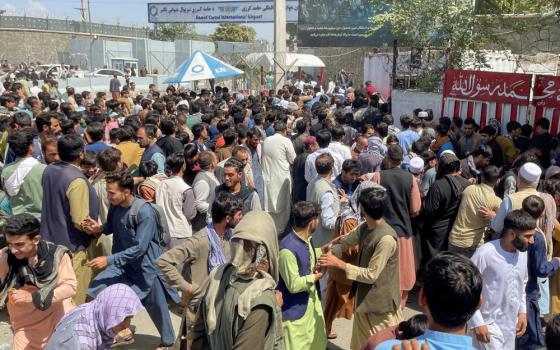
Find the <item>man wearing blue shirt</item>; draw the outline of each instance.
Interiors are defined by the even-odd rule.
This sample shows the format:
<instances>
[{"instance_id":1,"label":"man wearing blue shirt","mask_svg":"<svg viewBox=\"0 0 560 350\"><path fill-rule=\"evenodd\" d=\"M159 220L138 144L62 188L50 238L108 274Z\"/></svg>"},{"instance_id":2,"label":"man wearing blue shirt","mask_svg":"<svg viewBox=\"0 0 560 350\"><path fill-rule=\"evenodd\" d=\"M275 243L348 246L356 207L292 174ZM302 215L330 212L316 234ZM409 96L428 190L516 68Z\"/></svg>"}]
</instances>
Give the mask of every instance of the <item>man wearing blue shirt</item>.
<instances>
[{"instance_id":1,"label":"man wearing blue shirt","mask_svg":"<svg viewBox=\"0 0 560 350\"><path fill-rule=\"evenodd\" d=\"M482 278L478 270L470 260L455 253L443 252L435 257L426 265L424 279L424 287L420 290L419 302L428 318L429 328L422 336L416 338L420 346L426 342L430 350L474 350L472 343L472 338L466 335L466 324L481 304ZM393 345L402 345L401 340L389 340L378 345L375 350L392 350Z\"/></svg>"},{"instance_id":2,"label":"man wearing blue shirt","mask_svg":"<svg viewBox=\"0 0 560 350\"><path fill-rule=\"evenodd\" d=\"M338 190L343 190L346 196L351 197L357 187L360 183L359 179L361 167L359 161L352 159L346 159L342 164L342 169L341 173L333 181L333 183Z\"/></svg>"},{"instance_id":3,"label":"man wearing blue shirt","mask_svg":"<svg viewBox=\"0 0 560 350\"><path fill-rule=\"evenodd\" d=\"M420 135L417 130L421 125L421 121L417 118L413 119L413 118L407 115L403 115L400 119L401 126L403 131L400 132L396 135L399 141L399 144L403 150L405 158L411 149L413 143L420 139Z\"/></svg>"},{"instance_id":4,"label":"man wearing blue shirt","mask_svg":"<svg viewBox=\"0 0 560 350\"><path fill-rule=\"evenodd\" d=\"M85 147L85 150L93 152L96 154L98 154L104 150L111 147L105 143L103 141L105 134L105 129L103 124L99 122L91 122L87 127L85 133L86 135L86 139L88 143Z\"/></svg>"},{"instance_id":5,"label":"man wearing blue shirt","mask_svg":"<svg viewBox=\"0 0 560 350\"><path fill-rule=\"evenodd\" d=\"M168 349L175 343L175 335L167 303L177 302L181 301L176 290L169 285L156 264L157 259L162 255L164 249L159 236L158 219L153 209L146 203L142 204L137 213L137 223L130 216L130 211L134 203L141 200L133 195L134 187L134 182L130 173L124 171L114 173L106 177L107 183L106 187L110 205L107 221L104 225L99 225L96 220L90 218L86 219L83 226L89 234L95 235L104 234L113 234L113 241L112 254L108 256L100 256L89 261L88 266L98 270L102 270L92 282L88 291L88 296L95 298L105 287L119 283L123 283L132 288L142 303L160 335L160 346L156 349Z\"/></svg>"}]
</instances>

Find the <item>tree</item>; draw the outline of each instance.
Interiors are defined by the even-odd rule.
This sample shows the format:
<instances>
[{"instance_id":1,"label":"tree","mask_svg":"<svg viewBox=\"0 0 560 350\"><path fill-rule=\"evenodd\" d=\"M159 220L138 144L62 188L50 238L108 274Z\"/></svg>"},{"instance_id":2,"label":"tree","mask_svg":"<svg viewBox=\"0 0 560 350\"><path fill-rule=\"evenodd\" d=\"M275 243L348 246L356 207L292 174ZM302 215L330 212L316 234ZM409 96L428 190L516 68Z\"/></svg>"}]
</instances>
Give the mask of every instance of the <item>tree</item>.
<instances>
[{"instance_id":1,"label":"tree","mask_svg":"<svg viewBox=\"0 0 560 350\"><path fill-rule=\"evenodd\" d=\"M529 1L523 0L475 0L476 14L518 14L539 13L543 13L554 10L560 3L556 0L533 0Z\"/></svg>"},{"instance_id":2,"label":"tree","mask_svg":"<svg viewBox=\"0 0 560 350\"><path fill-rule=\"evenodd\" d=\"M255 29L250 26L232 23L221 23L216 29L214 33L208 37L212 41L244 42L255 42L256 38L256 34Z\"/></svg>"},{"instance_id":3,"label":"tree","mask_svg":"<svg viewBox=\"0 0 560 350\"><path fill-rule=\"evenodd\" d=\"M180 39L186 40L189 39L196 39L196 33L194 25L190 24L162 24L156 26L150 33L150 38L154 40L169 41L174 41Z\"/></svg>"},{"instance_id":4,"label":"tree","mask_svg":"<svg viewBox=\"0 0 560 350\"><path fill-rule=\"evenodd\" d=\"M477 18L474 14L471 0L395 0L390 2L388 10L370 18L373 27L372 34L389 24L392 32L396 37L400 46L407 46L419 48L439 48L446 52L446 61L448 68L460 68L463 64L464 52L468 50L482 50L490 40L488 31L482 30L472 30L479 27ZM386 1L380 0L370 0L374 5L382 7Z\"/></svg>"},{"instance_id":5,"label":"tree","mask_svg":"<svg viewBox=\"0 0 560 350\"><path fill-rule=\"evenodd\" d=\"M445 63L420 73L419 80L425 73L441 82L444 69L461 69L467 65L477 67L485 66L485 57L481 50L488 49L503 49L507 47L508 43L500 33L504 29L520 32L530 30L526 20L521 16L513 19L510 15L513 10L517 16L525 13L544 12L554 7L543 5L554 1L548 0L478 0L474 2L475 8L472 0L370 0L371 5L381 9L387 9L369 18L372 25L370 35L374 35L378 31L389 26L398 41L399 46L406 46L416 48L436 50ZM437 53L434 60L438 60ZM435 89L435 84L430 87Z\"/></svg>"}]
</instances>

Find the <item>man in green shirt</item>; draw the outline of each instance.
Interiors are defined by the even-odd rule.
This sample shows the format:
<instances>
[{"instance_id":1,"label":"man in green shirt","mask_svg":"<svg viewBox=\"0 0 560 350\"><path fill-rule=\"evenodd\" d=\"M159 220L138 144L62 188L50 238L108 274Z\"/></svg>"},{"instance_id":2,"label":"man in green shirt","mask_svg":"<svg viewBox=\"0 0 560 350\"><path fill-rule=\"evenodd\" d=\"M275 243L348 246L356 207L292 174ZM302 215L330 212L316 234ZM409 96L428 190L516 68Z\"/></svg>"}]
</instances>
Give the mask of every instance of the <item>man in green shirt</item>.
<instances>
[{"instance_id":1,"label":"man in green shirt","mask_svg":"<svg viewBox=\"0 0 560 350\"><path fill-rule=\"evenodd\" d=\"M283 316L284 344L286 350L296 349L323 350L327 345L327 339L318 281L323 277L324 269L316 269L318 257L322 254L320 248L314 248L311 242L311 236L319 223L319 207L310 202L303 201L295 204L292 214L294 221L294 228L280 241L280 253L279 264L280 280L277 288L282 292L283 299L282 312Z\"/></svg>"},{"instance_id":2,"label":"man in green shirt","mask_svg":"<svg viewBox=\"0 0 560 350\"><path fill-rule=\"evenodd\" d=\"M34 151L33 134L30 128L24 128L13 132L8 137L9 148L15 153L16 161L8 165L2 170L1 177L2 186L8 197L14 215L17 214L28 213L40 220L42 204L43 190L41 181L44 170L46 166L33 157Z\"/></svg>"}]
</instances>

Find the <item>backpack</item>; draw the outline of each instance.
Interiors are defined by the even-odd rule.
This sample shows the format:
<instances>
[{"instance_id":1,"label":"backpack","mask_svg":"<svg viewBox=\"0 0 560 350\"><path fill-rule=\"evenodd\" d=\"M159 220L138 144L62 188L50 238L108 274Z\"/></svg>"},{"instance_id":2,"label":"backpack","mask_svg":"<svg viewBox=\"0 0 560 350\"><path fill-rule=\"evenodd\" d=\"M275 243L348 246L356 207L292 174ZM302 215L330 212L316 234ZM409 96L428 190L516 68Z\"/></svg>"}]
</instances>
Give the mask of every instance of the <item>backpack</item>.
<instances>
[{"instance_id":1,"label":"backpack","mask_svg":"<svg viewBox=\"0 0 560 350\"><path fill-rule=\"evenodd\" d=\"M171 238L168 224L166 218L165 214L162 207L156 204L148 202L141 198L136 197L138 198L134 201L129 212L129 219L134 228L138 228L138 213L140 209L144 204L148 204L154 212L155 216L158 233L158 237L159 243L162 247L166 247L169 243Z\"/></svg>"},{"instance_id":2,"label":"backpack","mask_svg":"<svg viewBox=\"0 0 560 350\"><path fill-rule=\"evenodd\" d=\"M511 176L516 176L516 173L511 169L507 171L506 171L503 176L499 179L498 183L495 189L496 195L502 199L504 198L505 194L505 186L504 186L506 178L510 177Z\"/></svg>"}]
</instances>

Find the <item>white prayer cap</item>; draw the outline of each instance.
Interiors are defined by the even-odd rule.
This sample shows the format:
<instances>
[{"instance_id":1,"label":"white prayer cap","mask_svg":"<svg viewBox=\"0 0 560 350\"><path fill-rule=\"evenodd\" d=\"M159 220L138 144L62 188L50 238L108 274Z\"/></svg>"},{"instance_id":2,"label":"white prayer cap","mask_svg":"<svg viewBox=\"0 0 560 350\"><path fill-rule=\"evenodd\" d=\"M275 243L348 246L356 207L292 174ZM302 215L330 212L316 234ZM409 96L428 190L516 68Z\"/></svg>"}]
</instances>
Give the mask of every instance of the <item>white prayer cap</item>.
<instances>
[{"instance_id":1,"label":"white prayer cap","mask_svg":"<svg viewBox=\"0 0 560 350\"><path fill-rule=\"evenodd\" d=\"M520 167L519 174L522 178L524 180L529 183L533 183L537 182L540 179L542 172L541 168L536 164L531 162L524 164L521 168Z\"/></svg>"},{"instance_id":2,"label":"white prayer cap","mask_svg":"<svg viewBox=\"0 0 560 350\"><path fill-rule=\"evenodd\" d=\"M418 118L428 118L428 112L424 111L420 111L418 114Z\"/></svg>"},{"instance_id":3,"label":"white prayer cap","mask_svg":"<svg viewBox=\"0 0 560 350\"><path fill-rule=\"evenodd\" d=\"M450 154L455 156L455 152L454 152L451 150L446 150L442 152L440 156L440 159L443 155L447 154Z\"/></svg>"},{"instance_id":4,"label":"white prayer cap","mask_svg":"<svg viewBox=\"0 0 560 350\"><path fill-rule=\"evenodd\" d=\"M415 175L420 174L424 167L424 162L422 158L418 157L414 157L410 160L409 167L409 172Z\"/></svg>"},{"instance_id":5,"label":"white prayer cap","mask_svg":"<svg viewBox=\"0 0 560 350\"><path fill-rule=\"evenodd\" d=\"M297 104L298 103L293 102L289 102L287 106L287 108L288 112L292 113L296 112L299 108Z\"/></svg>"}]
</instances>

